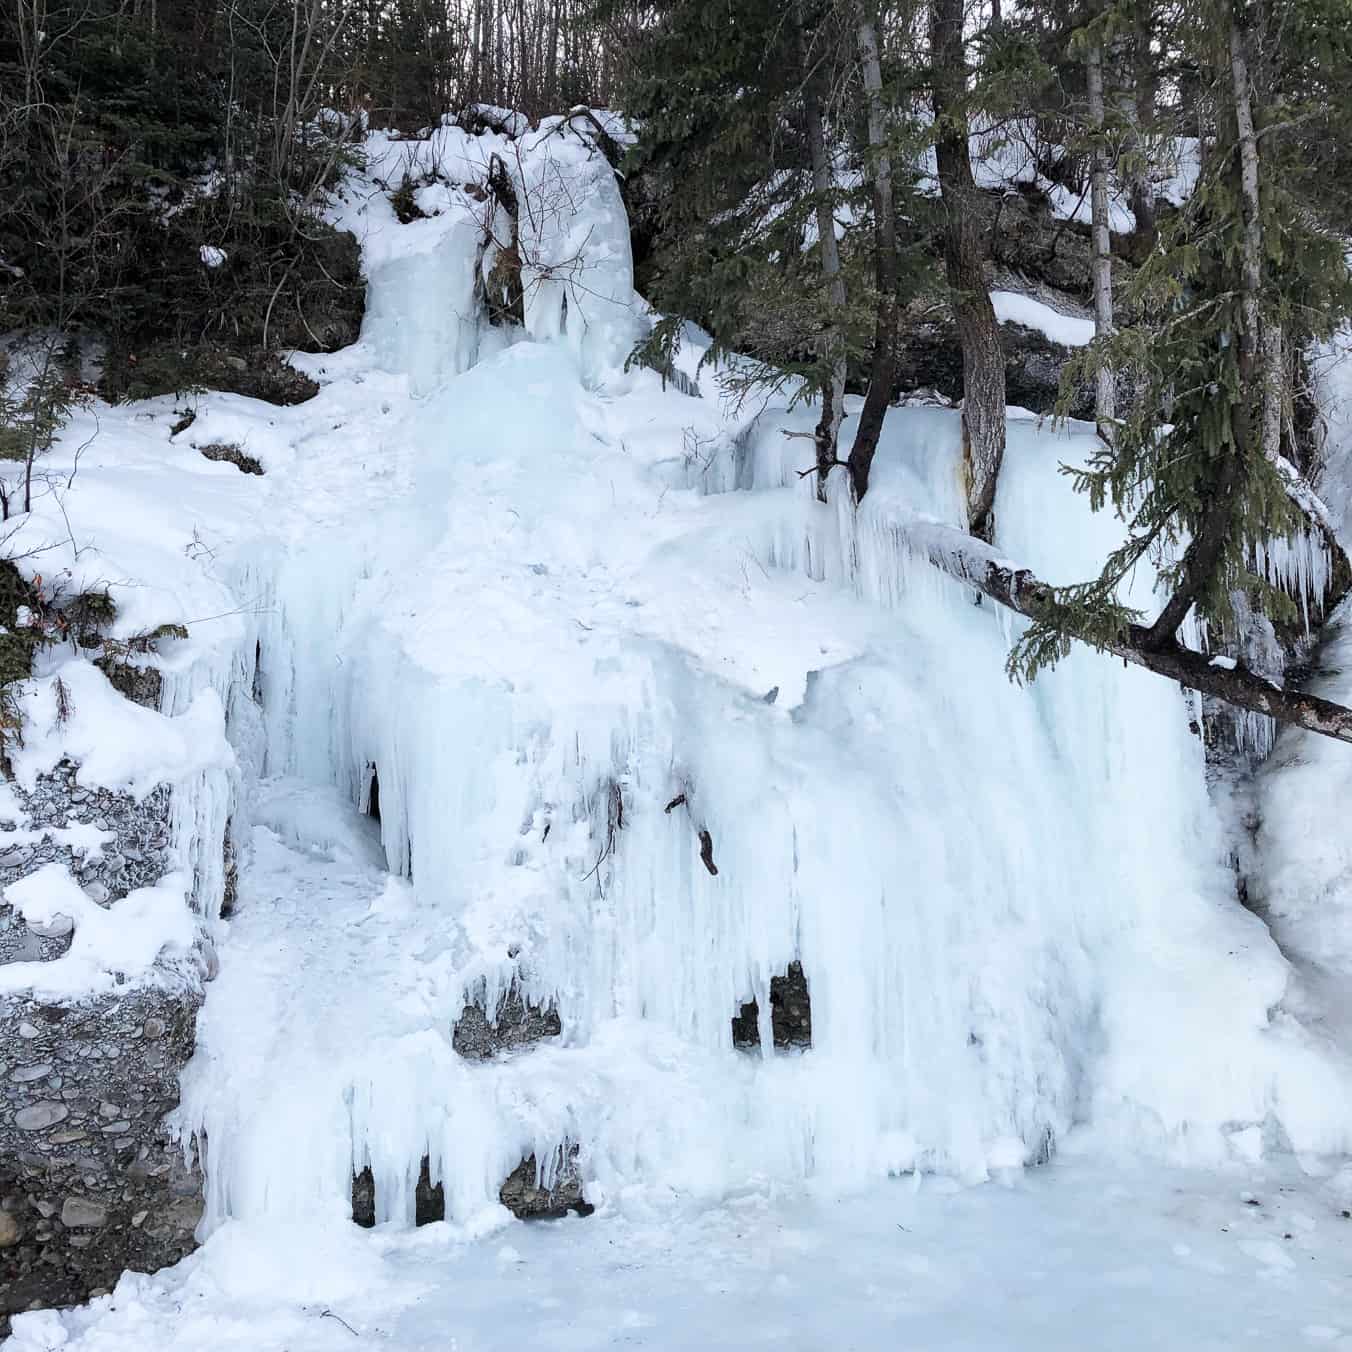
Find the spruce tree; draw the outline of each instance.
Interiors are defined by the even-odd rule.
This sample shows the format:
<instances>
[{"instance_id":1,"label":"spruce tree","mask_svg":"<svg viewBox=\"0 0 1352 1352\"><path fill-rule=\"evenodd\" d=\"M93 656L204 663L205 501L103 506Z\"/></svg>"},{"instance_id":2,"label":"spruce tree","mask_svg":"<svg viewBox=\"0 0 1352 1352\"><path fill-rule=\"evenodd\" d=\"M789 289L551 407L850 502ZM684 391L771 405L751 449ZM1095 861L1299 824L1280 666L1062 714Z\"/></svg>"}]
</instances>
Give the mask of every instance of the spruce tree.
<instances>
[{"instance_id":1,"label":"spruce tree","mask_svg":"<svg viewBox=\"0 0 1352 1352\"><path fill-rule=\"evenodd\" d=\"M1161 228L1159 243L1137 276L1131 299L1142 320L1067 370L1067 386L1101 361L1120 362L1143 373L1144 392L1118 424L1118 439L1072 475L1095 509L1110 505L1128 522L1128 538L1094 581L1061 589L1010 657L1012 670L1028 676L1066 651L1072 635L1107 646L1119 643L1143 617L1118 600L1118 584L1143 557L1156 560L1167 599L1160 614L1139 636L1141 644L1161 651L1177 647L1179 627L1192 610L1214 636L1233 635L1237 592L1278 621L1293 617L1293 603L1257 564L1271 541L1321 527L1316 499L1300 481L1290 408L1292 355L1330 334L1352 314L1352 289L1342 240L1314 209L1320 197L1296 135L1308 117L1327 117L1321 91L1352 82L1352 29L1343 0L1311 5L1302 0L1211 0L1169 36L1196 76L1204 123L1200 176L1186 207ZM1319 71L1313 92L1304 72Z\"/></svg>"}]
</instances>

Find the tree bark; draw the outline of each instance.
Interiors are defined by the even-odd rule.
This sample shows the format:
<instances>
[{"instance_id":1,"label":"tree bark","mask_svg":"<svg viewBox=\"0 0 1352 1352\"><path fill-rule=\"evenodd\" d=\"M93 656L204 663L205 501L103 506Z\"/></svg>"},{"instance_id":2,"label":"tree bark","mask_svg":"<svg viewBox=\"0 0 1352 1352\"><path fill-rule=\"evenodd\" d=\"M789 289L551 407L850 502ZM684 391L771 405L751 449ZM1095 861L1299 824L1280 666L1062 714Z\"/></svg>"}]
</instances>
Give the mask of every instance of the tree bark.
<instances>
[{"instance_id":1,"label":"tree bark","mask_svg":"<svg viewBox=\"0 0 1352 1352\"><path fill-rule=\"evenodd\" d=\"M822 64L812 50L812 33L804 3L799 4L799 34L803 63L804 118L815 198L818 245L823 277L827 282L830 310L822 351L824 369L821 384L822 411L815 433L817 472L817 497L826 502L829 471L838 463L837 447L843 412L846 367L841 330L847 300L835 230L832 171L825 144L822 105Z\"/></svg>"},{"instance_id":2,"label":"tree bark","mask_svg":"<svg viewBox=\"0 0 1352 1352\"><path fill-rule=\"evenodd\" d=\"M966 108L967 70L963 36L964 0L931 0L930 21L936 161L941 194L946 214L945 259L947 278L955 298L955 315L963 352L963 453L967 476L968 516L972 533L983 539L992 539L994 501L1005 444L1005 370L998 328L985 277L986 244L983 231L982 195L975 185L970 156Z\"/></svg>"},{"instance_id":3,"label":"tree bark","mask_svg":"<svg viewBox=\"0 0 1352 1352\"><path fill-rule=\"evenodd\" d=\"M1352 710L1316 696L1278 687L1229 658L1216 658L1184 647L1171 638L1164 646L1153 641L1149 630L1132 625L1122 637L1102 649L1129 662L1236 706L1343 742L1352 742ZM943 571L1017 613L1035 621L1049 618L1054 601L1054 589L986 544L951 526L918 518L891 523L909 547ZM1067 637L1080 638L1072 630Z\"/></svg>"},{"instance_id":4,"label":"tree bark","mask_svg":"<svg viewBox=\"0 0 1352 1352\"><path fill-rule=\"evenodd\" d=\"M1103 50L1101 33L1095 31L1086 48L1086 82L1090 121L1095 136L1091 179L1092 265L1095 335L1099 343L1108 342L1114 332L1108 184L1109 158L1104 140L1106 119L1103 74ZM1111 446L1115 441L1115 371L1105 360L1100 360L1097 375L1095 415L1099 435Z\"/></svg>"},{"instance_id":5,"label":"tree bark","mask_svg":"<svg viewBox=\"0 0 1352 1352\"><path fill-rule=\"evenodd\" d=\"M868 389L847 463L855 499L862 500L867 491L872 464L895 379L898 302L897 244L892 179L891 151L888 142L875 14L866 0L860 2L857 27L857 42L867 106L867 122L873 196L876 305L874 343Z\"/></svg>"}]
</instances>

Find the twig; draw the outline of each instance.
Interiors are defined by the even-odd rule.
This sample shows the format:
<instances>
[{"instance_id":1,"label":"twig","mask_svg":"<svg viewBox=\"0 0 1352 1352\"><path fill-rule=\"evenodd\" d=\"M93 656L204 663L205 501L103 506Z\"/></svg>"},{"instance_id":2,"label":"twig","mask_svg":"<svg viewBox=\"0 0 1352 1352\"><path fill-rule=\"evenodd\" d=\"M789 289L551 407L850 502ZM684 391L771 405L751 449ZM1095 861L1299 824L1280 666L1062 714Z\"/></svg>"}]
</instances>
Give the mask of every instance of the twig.
<instances>
[{"instance_id":1,"label":"twig","mask_svg":"<svg viewBox=\"0 0 1352 1352\"><path fill-rule=\"evenodd\" d=\"M326 1308L320 1314L320 1318L332 1318L341 1324L354 1336L359 1336L356 1330L341 1317L331 1310Z\"/></svg>"}]
</instances>

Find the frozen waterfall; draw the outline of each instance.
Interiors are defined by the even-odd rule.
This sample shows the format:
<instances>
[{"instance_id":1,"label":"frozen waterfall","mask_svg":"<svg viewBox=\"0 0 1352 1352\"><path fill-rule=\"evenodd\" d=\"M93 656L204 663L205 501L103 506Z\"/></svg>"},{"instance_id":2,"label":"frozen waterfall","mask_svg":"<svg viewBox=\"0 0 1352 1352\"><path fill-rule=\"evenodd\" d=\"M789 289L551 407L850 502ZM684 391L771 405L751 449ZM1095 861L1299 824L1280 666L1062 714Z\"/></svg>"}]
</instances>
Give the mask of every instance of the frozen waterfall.
<instances>
[{"instance_id":1,"label":"frozen waterfall","mask_svg":"<svg viewBox=\"0 0 1352 1352\"><path fill-rule=\"evenodd\" d=\"M347 388L337 428L315 427L278 477L280 531L237 550L236 592L255 599L261 714L237 720L254 824L253 860L185 1087L180 1129L205 1139L210 1218L348 1214L353 1172L371 1167L378 1219L409 1223L423 1157L454 1221L476 1225L496 1212L498 1185L519 1159L575 1143L590 1200L715 1198L752 1184L851 1189L893 1172L942 1170L973 1181L1069 1147L1211 1162L1284 1147L1315 1155L1352 1149L1348 1069L1282 1008L1289 970L1262 923L1237 904L1188 703L1173 684L1080 650L1028 690L1006 679L1011 620L909 555L892 523L901 511L961 522L957 413L892 409L865 509L817 504L799 475L810 411L725 409L706 372L702 400L622 365L637 319L622 206L610 172L567 137L538 135L512 160L524 195L566 173L585 186L538 231L525 334L488 329L473 309L483 250L473 200L427 187L426 218L401 226L376 195L348 220L364 235L372 298L361 345L336 359L322 401ZM1115 542L1112 518L1091 515L1057 468L1086 454L1089 433L1014 419L996 513L998 545L1054 582L1088 578ZM526 1052L472 1064L453 1051L451 1029L468 999L494 1005L510 986L558 1010L562 1033ZM769 983L798 960L811 990L811 1049L774 1050ZM444 128L421 151L456 184L481 166L495 139ZM760 1011L760 1052L734 1049L730 1021L754 998ZM380 824L360 815L378 775Z\"/></svg>"}]
</instances>

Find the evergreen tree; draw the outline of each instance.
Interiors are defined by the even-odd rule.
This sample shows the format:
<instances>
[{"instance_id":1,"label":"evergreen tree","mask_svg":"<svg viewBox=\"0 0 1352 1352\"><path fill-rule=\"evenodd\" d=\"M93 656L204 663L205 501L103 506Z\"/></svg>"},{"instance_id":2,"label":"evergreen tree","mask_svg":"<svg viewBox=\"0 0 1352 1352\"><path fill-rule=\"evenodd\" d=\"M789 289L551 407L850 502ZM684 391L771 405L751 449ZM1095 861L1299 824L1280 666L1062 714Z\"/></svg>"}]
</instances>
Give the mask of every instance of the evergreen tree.
<instances>
[{"instance_id":1,"label":"evergreen tree","mask_svg":"<svg viewBox=\"0 0 1352 1352\"><path fill-rule=\"evenodd\" d=\"M898 302L914 290L921 267L917 236L898 241L894 223L877 231L876 192L886 191L893 216L915 222L930 214L916 196L914 119L901 113L895 73L884 69L878 12L851 3L782 5L764 0L738 0L715 11L695 0L669 3L638 51L622 106L644 129L630 169L650 185L656 253L639 282L664 316L638 356L659 369L669 369L684 319L696 319L715 337L708 359L735 352L754 359L729 368L728 379L739 388L779 387L820 401L821 415L815 439L819 491L839 458L836 445L845 381L869 367L883 408L892 394L890 359ZM882 411L877 407L861 450L856 487L864 488ZM860 19L874 36L876 69L866 82Z\"/></svg>"},{"instance_id":2,"label":"evergreen tree","mask_svg":"<svg viewBox=\"0 0 1352 1352\"><path fill-rule=\"evenodd\" d=\"M1170 35L1195 71L1207 129L1198 184L1185 209L1163 228L1158 248L1139 273L1134 298L1143 320L1085 358L1089 364L1119 358L1144 373L1145 389L1121 423L1116 446L1107 446L1075 480L1097 509L1109 503L1129 521L1130 536L1093 582L1061 590L1012 656L1013 669L1029 675L1065 651L1072 634L1107 646L1121 642L1141 617L1117 601L1118 583L1143 556L1160 560L1168 599L1160 615L1138 638L1145 647L1176 648L1178 630L1191 610L1216 632L1234 632L1234 594L1243 593L1276 620L1292 616L1293 604L1257 565L1267 544L1303 529L1322 530L1317 500L1297 472L1291 413L1292 355L1331 333L1352 314L1352 289L1342 240L1311 208L1320 199L1296 134L1309 117L1328 117L1322 91L1352 79L1352 26L1343 0L1314 5L1300 0L1214 0ZM1312 98L1306 70L1319 71Z\"/></svg>"}]
</instances>

